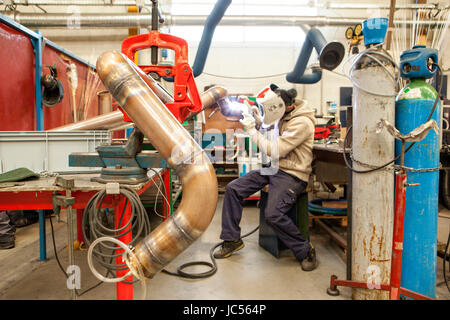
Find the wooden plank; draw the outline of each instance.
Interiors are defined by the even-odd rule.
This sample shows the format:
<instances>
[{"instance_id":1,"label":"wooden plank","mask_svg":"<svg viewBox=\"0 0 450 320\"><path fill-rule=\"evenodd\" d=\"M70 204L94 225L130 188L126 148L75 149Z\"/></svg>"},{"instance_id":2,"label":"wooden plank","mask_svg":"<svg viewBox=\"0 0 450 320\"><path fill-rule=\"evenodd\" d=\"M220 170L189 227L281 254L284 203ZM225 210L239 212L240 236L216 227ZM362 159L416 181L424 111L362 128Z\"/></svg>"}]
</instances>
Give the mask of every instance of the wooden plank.
<instances>
[{"instance_id":1,"label":"wooden plank","mask_svg":"<svg viewBox=\"0 0 450 320\"><path fill-rule=\"evenodd\" d=\"M347 202L345 201L323 201L322 203L322 207L328 208L345 209L347 208Z\"/></svg>"},{"instance_id":2,"label":"wooden plank","mask_svg":"<svg viewBox=\"0 0 450 320\"><path fill-rule=\"evenodd\" d=\"M388 21L388 30L386 38L386 50L390 50L391 48L392 39L392 35L394 27L394 18L395 12L396 0L390 0L389 23Z\"/></svg>"}]
</instances>

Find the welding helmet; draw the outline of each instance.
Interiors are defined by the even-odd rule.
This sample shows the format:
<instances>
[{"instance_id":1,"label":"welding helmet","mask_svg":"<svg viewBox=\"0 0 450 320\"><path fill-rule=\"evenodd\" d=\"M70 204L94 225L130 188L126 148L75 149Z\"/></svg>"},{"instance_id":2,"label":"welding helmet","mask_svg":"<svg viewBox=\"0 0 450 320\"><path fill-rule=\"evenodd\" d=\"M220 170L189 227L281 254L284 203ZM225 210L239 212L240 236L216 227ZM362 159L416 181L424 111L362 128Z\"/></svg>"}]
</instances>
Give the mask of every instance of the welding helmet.
<instances>
[{"instance_id":1,"label":"welding helmet","mask_svg":"<svg viewBox=\"0 0 450 320\"><path fill-rule=\"evenodd\" d=\"M281 89L276 85L271 83L270 85L261 90L256 97L256 100L260 107L263 119L263 123L268 126L273 124L283 117L286 111L286 107L292 105L297 94L296 89L286 90Z\"/></svg>"}]
</instances>

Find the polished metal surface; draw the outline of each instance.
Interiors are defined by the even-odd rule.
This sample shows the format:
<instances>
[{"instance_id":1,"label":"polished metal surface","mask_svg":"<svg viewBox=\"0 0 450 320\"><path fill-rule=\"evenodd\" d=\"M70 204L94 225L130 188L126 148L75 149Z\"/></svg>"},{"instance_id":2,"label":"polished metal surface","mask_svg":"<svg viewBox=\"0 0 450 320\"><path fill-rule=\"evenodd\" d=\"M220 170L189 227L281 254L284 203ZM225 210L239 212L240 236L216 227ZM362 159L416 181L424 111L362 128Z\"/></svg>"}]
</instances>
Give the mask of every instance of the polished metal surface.
<instances>
[{"instance_id":1,"label":"polished metal surface","mask_svg":"<svg viewBox=\"0 0 450 320\"><path fill-rule=\"evenodd\" d=\"M124 124L123 117L123 113L119 110L112 112L81 121L76 123L72 123L59 127L48 130L49 131L63 131L86 130L103 130L112 129L120 126Z\"/></svg>"},{"instance_id":2,"label":"polished metal surface","mask_svg":"<svg viewBox=\"0 0 450 320\"><path fill-rule=\"evenodd\" d=\"M122 112L119 110L107 113L79 122L66 125L48 130L49 131L61 131L84 130L121 130L132 126L130 123L124 122ZM152 78L148 76L139 68L135 65L131 66L141 77L150 88L159 98L164 103L169 103L173 102L173 97ZM215 86L202 93L200 97L202 102L203 110L213 105L220 100L227 96L227 89L219 86ZM109 102L107 101L100 101L100 99L106 100L105 94L99 94L99 107L101 110L105 110ZM189 117L195 115L195 113L191 113Z\"/></svg>"},{"instance_id":3,"label":"polished metal surface","mask_svg":"<svg viewBox=\"0 0 450 320\"><path fill-rule=\"evenodd\" d=\"M107 2L100 0L13 0L14 4L17 5L31 6L36 5L44 6L48 5L55 6L66 6L70 5L81 6L132 6L136 5L136 0L116 0ZM318 8L333 9L333 10L342 9L348 10L349 9L390 9L389 4L354 3L335 3L325 2L323 3L315 3L314 6ZM407 5L397 4L395 9L437 9L440 4L405 4ZM301 3L292 6L300 8L311 8L310 4L299 2ZM142 0L142 6L152 6L152 1L150 0ZM0 0L0 4L7 5L7 0Z\"/></svg>"},{"instance_id":4,"label":"polished metal surface","mask_svg":"<svg viewBox=\"0 0 450 320\"><path fill-rule=\"evenodd\" d=\"M368 17L340 17L318 16L291 16L235 15L233 16L224 16L220 23L221 26L298 26L302 25L317 26L341 26L356 25ZM152 14L79 14L77 22L77 27L84 28L129 28L134 27L149 28L151 25ZM68 21L74 18L72 14L62 13L26 13L3 11L0 13L29 28L45 29L50 28L68 28ZM165 25L182 26L204 26L208 16L200 15L176 15L164 14ZM446 21L429 21L423 20L418 23L423 26L443 26ZM398 19L394 23L400 25L414 26L417 22L413 20L404 20Z\"/></svg>"},{"instance_id":5,"label":"polished metal surface","mask_svg":"<svg viewBox=\"0 0 450 320\"><path fill-rule=\"evenodd\" d=\"M107 91L102 91L97 93L98 101L98 114L100 115L112 112L112 98L109 92Z\"/></svg>"},{"instance_id":6,"label":"polished metal surface","mask_svg":"<svg viewBox=\"0 0 450 320\"><path fill-rule=\"evenodd\" d=\"M203 233L211 222L217 204L218 192L215 171L208 158L201 148L165 106L161 100L149 87L144 80L138 73L133 63L118 51L109 51L102 54L97 61L97 71L104 84L133 121L136 126L141 130L181 179L183 191L183 198L174 215L160 225L135 246L134 251L138 261L127 261L132 265L139 264L144 267L146 276L151 278L183 251Z\"/></svg>"}]
</instances>

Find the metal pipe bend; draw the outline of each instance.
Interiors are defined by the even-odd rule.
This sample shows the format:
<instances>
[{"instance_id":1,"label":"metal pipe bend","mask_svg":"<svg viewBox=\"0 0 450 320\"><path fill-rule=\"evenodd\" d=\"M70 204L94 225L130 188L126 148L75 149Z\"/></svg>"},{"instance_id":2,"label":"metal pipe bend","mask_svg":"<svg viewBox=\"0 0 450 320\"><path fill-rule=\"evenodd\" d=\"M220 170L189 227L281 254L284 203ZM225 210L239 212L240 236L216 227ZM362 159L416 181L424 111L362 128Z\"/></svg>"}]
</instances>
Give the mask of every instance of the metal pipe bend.
<instances>
[{"instance_id":1,"label":"metal pipe bend","mask_svg":"<svg viewBox=\"0 0 450 320\"><path fill-rule=\"evenodd\" d=\"M165 106L164 104L137 72L136 67L131 61L118 51L107 51L100 56L97 61L97 71L104 84L135 124L139 128L166 160L179 177L182 183L183 193L182 201L174 215L162 223L135 246L134 253L138 261L127 261L135 270L138 263L142 266L146 277L151 278L160 271L199 237L206 229L213 218L217 203L218 193L217 180L213 166L201 148Z\"/></svg>"}]
</instances>

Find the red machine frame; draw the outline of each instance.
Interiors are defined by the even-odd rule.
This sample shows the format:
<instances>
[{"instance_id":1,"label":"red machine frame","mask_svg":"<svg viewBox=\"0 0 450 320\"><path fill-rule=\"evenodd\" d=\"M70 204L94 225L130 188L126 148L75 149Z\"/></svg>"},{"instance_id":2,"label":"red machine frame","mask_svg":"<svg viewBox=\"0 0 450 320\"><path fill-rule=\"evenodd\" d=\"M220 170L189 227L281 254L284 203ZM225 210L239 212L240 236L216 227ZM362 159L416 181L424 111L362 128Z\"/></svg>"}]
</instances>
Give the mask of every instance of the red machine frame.
<instances>
[{"instance_id":1,"label":"red machine frame","mask_svg":"<svg viewBox=\"0 0 450 320\"><path fill-rule=\"evenodd\" d=\"M150 33L133 36L128 38L122 42L122 53L126 55L130 60L134 61L134 56L137 51L153 47L172 49L175 53L175 65L137 65L146 73L155 72L162 77L174 77L174 102L166 105L173 115L182 123L191 112L197 112L202 110L202 104L194 78L192 70L188 62L188 44L184 39L167 34L161 33L158 31L150 31Z\"/></svg>"}]
</instances>

